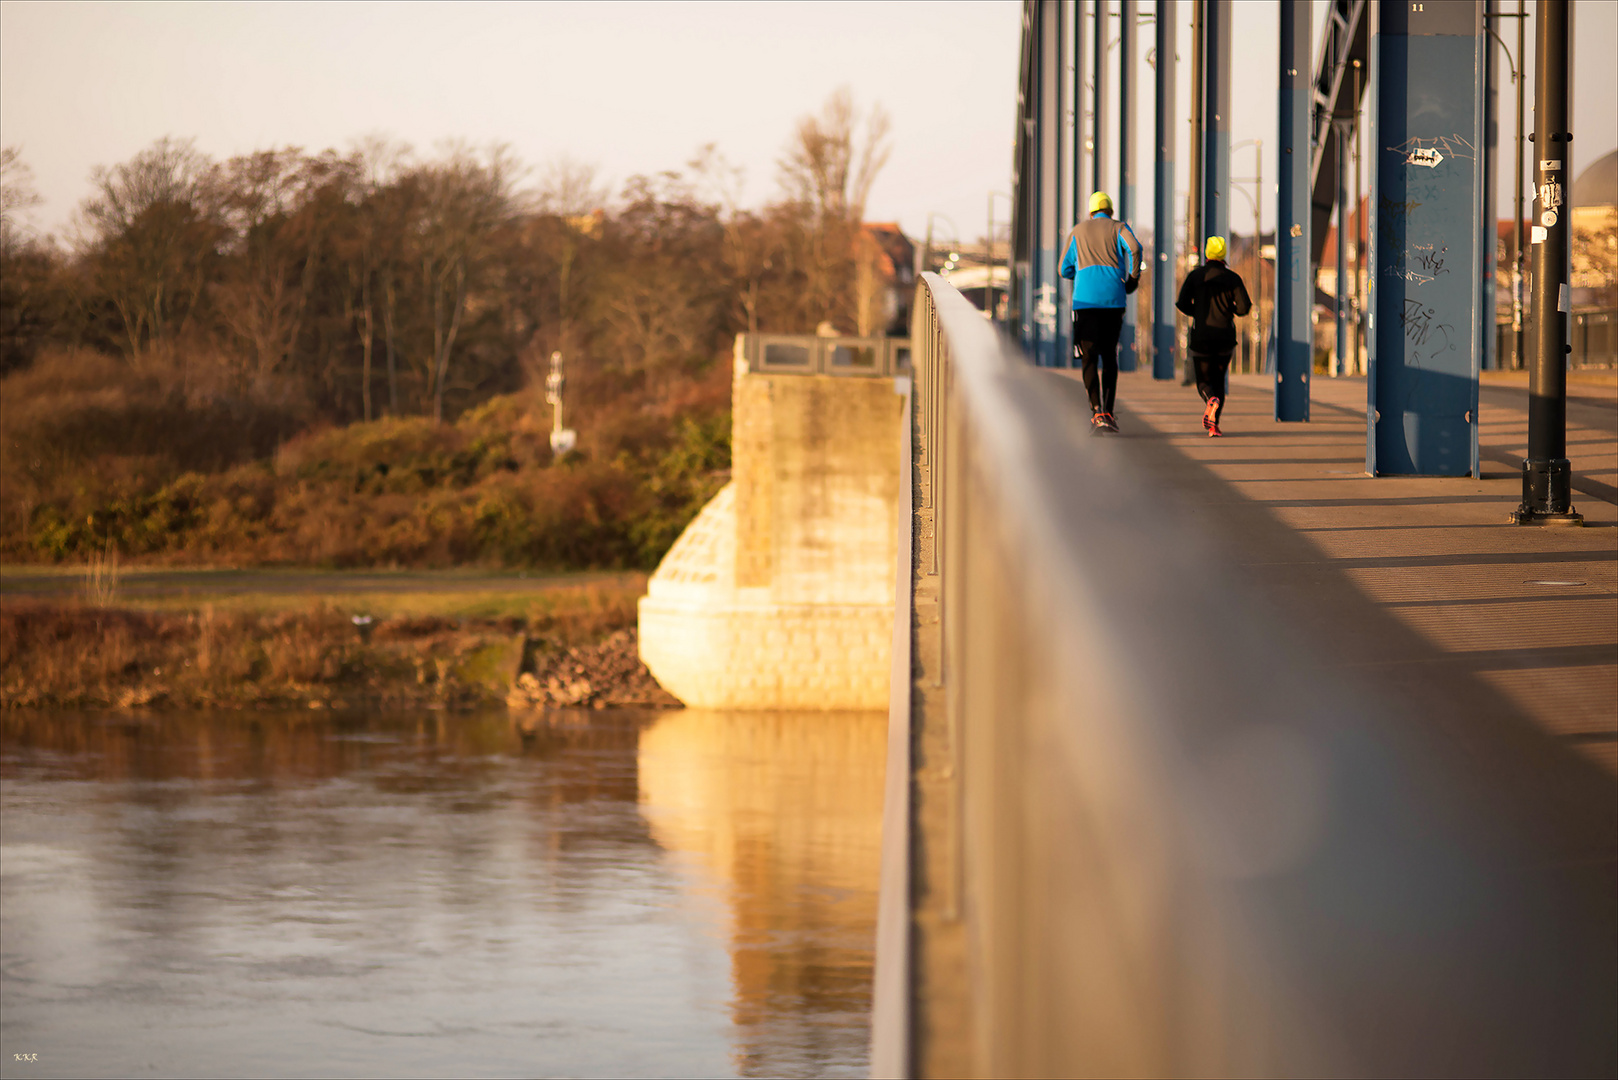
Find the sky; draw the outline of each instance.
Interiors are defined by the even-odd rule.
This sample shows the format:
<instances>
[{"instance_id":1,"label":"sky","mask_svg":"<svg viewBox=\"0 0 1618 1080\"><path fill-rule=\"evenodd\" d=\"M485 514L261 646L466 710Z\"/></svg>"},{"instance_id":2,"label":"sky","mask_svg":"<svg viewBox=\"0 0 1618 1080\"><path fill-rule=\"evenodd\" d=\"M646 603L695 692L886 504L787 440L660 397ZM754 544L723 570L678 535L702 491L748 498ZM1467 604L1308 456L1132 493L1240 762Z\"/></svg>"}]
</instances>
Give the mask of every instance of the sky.
<instances>
[{"instance_id":1,"label":"sky","mask_svg":"<svg viewBox=\"0 0 1618 1080\"><path fill-rule=\"evenodd\" d=\"M123 161L164 135L187 138L216 159L275 146L348 149L356 138L382 132L429 152L444 139L506 143L537 172L558 158L590 163L614 191L631 175L681 168L708 142L746 170L745 203L757 206L778 194L776 165L796 120L846 85L862 108L879 102L892 118L893 156L872 191L867 218L898 221L911 236L971 240L983 234L990 193L1009 191L1021 5L1013 0L932 3L245 3L42 3L0 0L0 144L19 147L45 202L33 212L36 227L61 234L89 188L90 169ZM1618 145L1618 3L1577 0L1573 171ZM1237 0L1232 141L1264 140L1265 226L1273 227L1277 10L1275 3ZM1138 206L1151 206L1150 68L1140 64ZM1189 3L1180 3L1181 97L1189 93ZM1502 83L1502 135L1511 139L1512 89ZM1233 174L1252 176L1253 148L1233 153ZM1252 213L1240 199L1232 228L1251 230ZM1499 205L1509 217L1509 153ZM1141 56L1152 46L1152 30L1141 27ZM1315 0L1317 39L1326 4Z\"/></svg>"}]
</instances>

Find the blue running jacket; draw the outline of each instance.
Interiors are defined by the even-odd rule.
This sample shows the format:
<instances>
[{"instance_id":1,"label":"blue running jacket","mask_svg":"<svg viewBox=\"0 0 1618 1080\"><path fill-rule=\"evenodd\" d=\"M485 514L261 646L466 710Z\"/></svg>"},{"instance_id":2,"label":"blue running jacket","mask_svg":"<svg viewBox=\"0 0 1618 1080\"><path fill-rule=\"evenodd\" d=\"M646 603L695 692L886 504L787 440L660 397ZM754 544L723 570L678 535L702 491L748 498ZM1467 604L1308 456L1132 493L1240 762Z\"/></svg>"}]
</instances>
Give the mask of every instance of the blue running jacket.
<instances>
[{"instance_id":1,"label":"blue running jacket","mask_svg":"<svg viewBox=\"0 0 1618 1080\"><path fill-rule=\"evenodd\" d=\"M1070 232L1061 266L1061 276L1074 280L1072 309L1101 308L1126 308L1125 278L1140 275L1142 267L1142 247L1128 225L1102 213L1077 224Z\"/></svg>"}]
</instances>

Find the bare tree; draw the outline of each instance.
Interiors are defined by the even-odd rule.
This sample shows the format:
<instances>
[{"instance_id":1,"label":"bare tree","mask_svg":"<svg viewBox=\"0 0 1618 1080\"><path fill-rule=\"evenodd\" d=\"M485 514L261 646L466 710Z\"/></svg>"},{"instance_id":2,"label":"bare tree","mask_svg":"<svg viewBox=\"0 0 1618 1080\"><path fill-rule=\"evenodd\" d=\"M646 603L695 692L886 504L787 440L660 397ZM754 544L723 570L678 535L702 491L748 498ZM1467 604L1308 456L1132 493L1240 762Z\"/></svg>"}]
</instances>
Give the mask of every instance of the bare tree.
<instances>
[{"instance_id":1,"label":"bare tree","mask_svg":"<svg viewBox=\"0 0 1618 1080\"><path fill-rule=\"evenodd\" d=\"M311 159L294 147L233 158L214 174L231 234L230 259L217 291L220 318L251 352L250 376L262 381L293 358L315 288L317 275L332 226L329 190L335 185L339 193L353 182L354 164L329 153Z\"/></svg>"},{"instance_id":2,"label":"bare tree","mask_svg":"<svg viewBox=\"0 0 1618 1080\"><path fill-rule=\"evenodd\" d=\"M351 293L356 289L359 295L358 328L362 349L362 416L368 422L373 419L372 396L372 361L376 334L374 292L373 286L390 241L398 238L385 234L382 193L398 178L410 156L410 145L380 134L373 134L355 141L349 160L356 176L351 195L357 206L357 226L347 261ZM386 357L390 415L397 415L398 407L393 325L392 263L389 259L386 290Z\"/></svg>"},{"instance_id":3,"label":"bare tree","mask_svg":"<svg viewBox=\"0 0 1618 1080\"><path fill-rule=\"evenodd\" d=\"M763 276L772 266L767 233L752 215L746 213L741 205L745 183L745 173L742 167L729 162L712 142L701 148L688 166L716 201L724 225L726 265L735 279L746 284L738 295L749 333L757 334L760 284Z\"/></svg>"},{"instance_id":4,"label":"bare tree","mask_svg":"<svg viewBox=\"0 0 1618 1080\"><path fill-rule=\"evenodd\" d=\"M558 218L566 227L561 234L557 260L557 294L560 325L556 340L565 353L572 344L570 331L575 313L572 289L574 269L582 240L599 236L602 212L609 199L608 190L599 183L596 166L563 155L553 159L545 168L532 200L533 209L542 214Z\"/></svg>"},{"instance_id":5,"label":"bare tree","mask_svg":"<svg viewBox=\"0 0 1618 1080\"><path fill-rule=\"evenodd\" d=\"M14 146L0 148L0 256L10 256L27 242L29 231L23 219L24 215L42 201L35 188L32 170L21 158L20 149Z\"/></svg>"},{"instance_id":6,"label":"bare tree","mask_svg":"<svg viewBox=\"0 0 1618 1080\"><path fill-rule=\"evenodd\" d=\"M422 170L424 217L419 256L422 286L427 290L432 314L432 360L431 379L434 421L442 422L444 389L454 348L466 310L469 290L487 270L496 232L510 221L515 207L512 190L519 169L506 146L492 146L482 160L462 146L452 146L444 159Z\"/></svg>"},{"instance_id":7,"label":"bare tree","mask_svg":"<svg viewBox=\"0 0 1618 1080\"><path fill-rule=\"evenodd\" d=\"M851 328L866 329L865 302L857 281L859 263L871 255L861 249L861 226L869 192L891 152L889 117L880 105L874 105L862 122L847 86L829 96L819 115L801 117L784 156L778 161L781 186L804 224L805 242L794 260L803 277L807 313L811 322L853 323Z\"/></svg>"},{"instance_id":8,"label":"bare tree","mask_svg":"<svg viewBox=\"0 0 1618 1080\"><path fill-rule=\"evenodd\" d=\"M98 167L90 175L95 191L81 206L80 217L96 255L94 262L97 283L119 315L129 358L140 363L152 343L171 340L185 331L201 297L226 232L212 179L215 166L188 141L163 137L128 162L109 169Z\"/></svg>"},{"instance_id":9,"label":"bare tree","mask_svg":"<svg viewBox=\"0 0 1618 1080\"><path fill-rule=\"evenodd\" d=\"M820 116L809 115L800 118L785 156L779 160L782 186L790 198L812 208L817 217L858 224L863 221L864 209L872 186L891 154L890 117L878 103L864 119L863 132L850 90L846 86L834 91L824 104Z\"/></svg>"}]
</instances>

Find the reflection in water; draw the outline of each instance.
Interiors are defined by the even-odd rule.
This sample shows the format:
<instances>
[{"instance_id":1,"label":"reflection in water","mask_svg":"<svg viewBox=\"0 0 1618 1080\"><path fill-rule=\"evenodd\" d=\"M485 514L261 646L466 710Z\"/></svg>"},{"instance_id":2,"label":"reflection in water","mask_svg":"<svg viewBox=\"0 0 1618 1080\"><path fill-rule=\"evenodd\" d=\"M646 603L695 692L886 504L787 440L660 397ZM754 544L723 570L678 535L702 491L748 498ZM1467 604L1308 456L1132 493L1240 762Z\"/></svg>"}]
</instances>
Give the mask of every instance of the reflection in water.
<instances>
[{"instance_id":1,"label":"reflection in water","mask_svg":"<svg viewBox=\"0 0 1618 1080\"><path fill-rule=\"evenodd\" d=\"M3 715L0 726L0 1047L14 1075L201 1074L589 1075L852 1074L864 1072L881 769L881 719L604 712L519 731L503 716ZM10 1054L39 1053L24 1070Z\"/></svg>"},{"instance_id":2,"label":"reflection in water","mask_svg":"<svg viewBox=\"0 0 1618 1080\"><path fill-rule=\"evenodd\" d=\"M734 990L733 1016L739 1031L736 1069L744 1075L780 1075L807 1061L817 1075L862 1068L868 1029L880 839L883 754L887 718L881 714L740 714L689 710L665 716L641 735L639 760L640 788L653 835L664 848L697 856L701 872L726 900Z\"/></svg>"}]
</instances>

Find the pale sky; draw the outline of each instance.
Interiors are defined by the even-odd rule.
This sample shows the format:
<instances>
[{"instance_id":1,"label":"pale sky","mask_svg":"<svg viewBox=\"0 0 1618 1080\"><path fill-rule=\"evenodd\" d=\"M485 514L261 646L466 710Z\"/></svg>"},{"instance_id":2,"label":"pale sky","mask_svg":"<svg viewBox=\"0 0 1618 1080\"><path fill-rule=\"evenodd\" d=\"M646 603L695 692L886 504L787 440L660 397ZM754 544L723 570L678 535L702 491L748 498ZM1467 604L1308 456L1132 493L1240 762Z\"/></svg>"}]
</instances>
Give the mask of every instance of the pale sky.
<instances>
[{"instance_id":1,"label":"pale sky","mask_svg":"<svg viewBox=\"0 0 1618 1080\"><path fill-rule=\"evenodd\" d=\"M504 141L536 169L561 156L595 164L615 192L630 175L681 167L709 141L748 171L747 201L755 206L776 195L776 161L796 119L846 83L862 107L879 101L892 116L894 154L874 190L867 217L898 222L919 240L933 211L938 238L974 239L983 232L989 191L1009 191L1020 19L1016 0L919 3L77 3L0 0L0 142L19 147L46 202L34 214L39 228L60 231L87 192L90 168L124 161L160 136L190 137L214 158L282 145L346 149L355 137L384 132L429 151L439 140ZM1574 173L1618 143L1618 3L1580 0L1577 5ZM1265 224L1274 224L1276 4L1243 0L1236 5L1233 141L1264 139ZM1140 63L1139 215L1151 206L1151 70ZM1189 93L1189 3L1181 3L1180 92ZM1502 143L1511 139L1511 86L1502 80ZM1253 150L1233 153L1232 173L1251 176ZM1251 230L1251 211L1238 199L1235 230ZM1150 25L1139 34L1141 56L1153 45ZM1509 151L1500 203L1509 206ZM1316 35L1326 6L1316 0Z\"/></svg>"}]
</instances>

